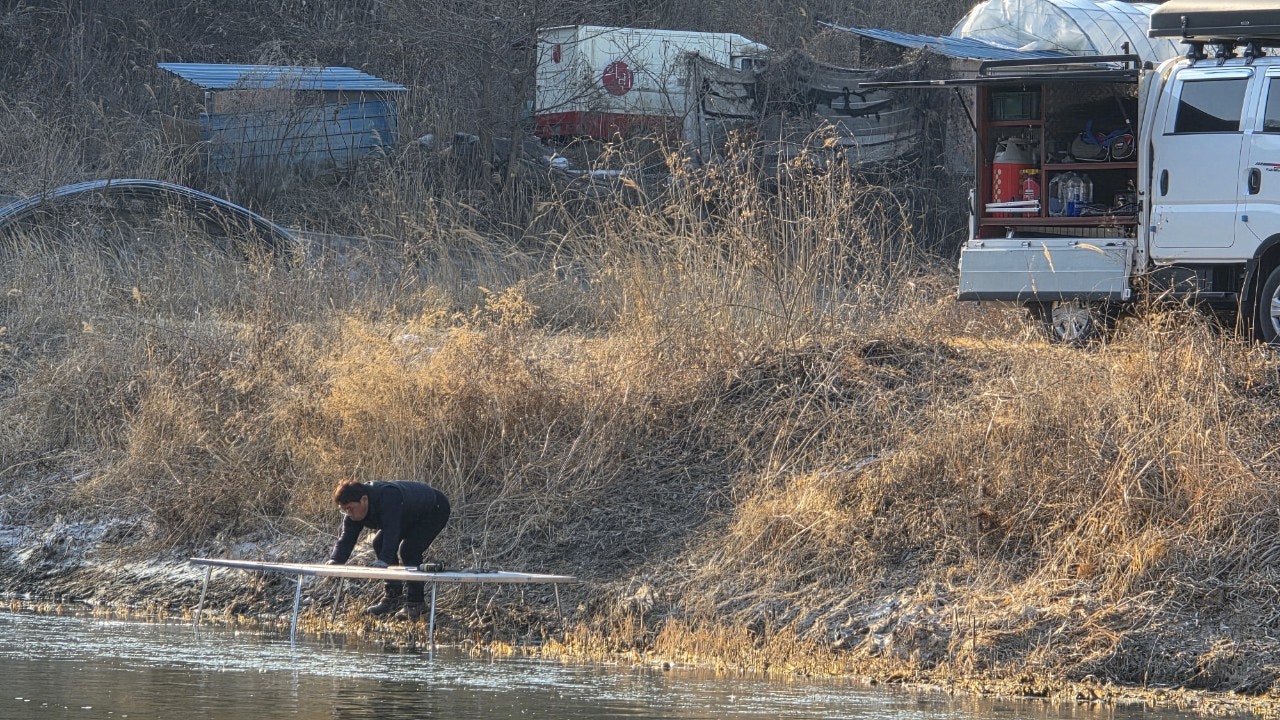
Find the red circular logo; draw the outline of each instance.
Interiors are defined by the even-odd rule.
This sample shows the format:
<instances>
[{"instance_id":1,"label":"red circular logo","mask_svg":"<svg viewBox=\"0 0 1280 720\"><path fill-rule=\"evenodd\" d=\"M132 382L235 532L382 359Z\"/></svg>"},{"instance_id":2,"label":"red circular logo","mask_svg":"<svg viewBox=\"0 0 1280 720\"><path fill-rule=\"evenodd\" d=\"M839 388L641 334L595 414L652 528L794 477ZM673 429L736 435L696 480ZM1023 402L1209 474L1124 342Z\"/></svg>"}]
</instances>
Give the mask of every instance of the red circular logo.
<instances>
[{"instance_id":1,"label":"red circular logo","mask_svg":"<svg viewBox=\"0 0 1280 720\"><path fill-rule=\"evenodd\" d=\"M611 94L617 96L625 95L633 86L634 78L633 72L625 62L619 60L611 63L604 70L602 77L602 82L606 90Z\"/></svg>"}]
</instances>

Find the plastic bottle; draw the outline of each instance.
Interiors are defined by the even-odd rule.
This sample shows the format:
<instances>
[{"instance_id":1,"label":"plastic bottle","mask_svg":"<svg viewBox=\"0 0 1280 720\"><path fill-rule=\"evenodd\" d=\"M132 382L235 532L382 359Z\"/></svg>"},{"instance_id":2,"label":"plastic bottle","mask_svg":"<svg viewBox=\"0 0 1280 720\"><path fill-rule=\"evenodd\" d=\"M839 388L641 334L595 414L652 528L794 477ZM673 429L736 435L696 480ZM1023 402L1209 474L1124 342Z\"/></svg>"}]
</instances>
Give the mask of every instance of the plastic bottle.
<instances>
[{"instance_id":1,"label":"plastic bottle","mask_svg":"<svg viewBox=\"0 0 1280 720\"><path fill-rule=\"evenodd\" d=\"M1093 185L1090 178L1087 174L1082 174L1081 177L1083 185L1082 190L1082 203L1086 205L1093 203Z\"/></svg>"},{"instance_id":2,"label":"plastic bottle","mask_svg":"<svg viewBox=\"0 0 1280 720\"><path fill-rule=\"evenodd\" d=\"M1066 173L1059 173L1053 175L1050 179L1045 193L1048 204L1048 212L1050 216L1063 216L1064 210L1062 183Z\"/></svg>"},{"instance_id":3,"label":"plastic bottle","mask_svg":"<svg viewBox=\"0 0 1280 720\"><path fill-rule=\"evenodd\" d=\"M1071 180L1075 173L1071 172L1066 172L1057 176L1058 183L1057 187L1059 211L1059 216L1069 216L1069 212L1068 203L1069 199L1068 188Z\"/></svg>"},{"instance_id":4,"label":"plastic bottle","mask_svg":"<svg viewBox=\"0 0 1280 720\"><path fill-rule=\"evenodd\" d=\"M1080 215L1082 207L1084 203L1084 194L1085 186L1083 176L1075 173L1071 173L1069 178L1064 181L1065 203L1067 216L1076 217Z\"/></svg>"}]
</instances>

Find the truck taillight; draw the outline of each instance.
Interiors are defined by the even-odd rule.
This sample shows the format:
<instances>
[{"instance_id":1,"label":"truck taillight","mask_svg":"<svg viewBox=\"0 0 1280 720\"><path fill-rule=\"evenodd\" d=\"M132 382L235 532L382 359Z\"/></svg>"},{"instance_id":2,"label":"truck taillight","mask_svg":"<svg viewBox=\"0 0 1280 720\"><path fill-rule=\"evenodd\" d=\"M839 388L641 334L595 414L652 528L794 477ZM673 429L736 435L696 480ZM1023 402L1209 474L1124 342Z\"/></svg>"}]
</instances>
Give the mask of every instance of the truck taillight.
<instances>
[{"instance_id":1,"label":"truck taillight","mask_svg":"<svg viewBox=\"0 0 1280 720\"><path fill-rule=\"evenodd\" d=\"M560 63L562 55L562 48L560 44L557 44L553 46L552 57L554 63Z\"/></svg>"}]
</instances>

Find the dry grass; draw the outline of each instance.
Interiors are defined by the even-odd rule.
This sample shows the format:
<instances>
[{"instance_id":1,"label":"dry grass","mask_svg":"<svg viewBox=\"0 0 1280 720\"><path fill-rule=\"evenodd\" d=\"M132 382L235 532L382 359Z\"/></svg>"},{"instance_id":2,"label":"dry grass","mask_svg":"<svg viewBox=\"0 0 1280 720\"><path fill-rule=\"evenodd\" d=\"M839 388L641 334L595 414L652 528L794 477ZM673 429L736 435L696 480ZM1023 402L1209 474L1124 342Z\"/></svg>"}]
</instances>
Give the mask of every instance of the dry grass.
<instances>
[{"instance_id":1,"label":"dry grass","mask_svg":"<svg viewBox=\"0 0 1280 720\"><path fill-rule=\"evenodd\" d=\"M298 266L229 258L214 238L173 212L109 222L100 213L68 214L0 240L0 526L38 528L62 518L137 520L112 551L142 554L165 548L221 552L256 541L299 560L323 557L337 522L327 497L337 477L421 479L442 487L455 501L456 517L433 551L457 566L487 565L577 573L588 583L565 594L569 632L546 650L928 680L975 678L1038 694L1071 693L1086 680L1272 693L1280 663L1274 589L1280 569L1276 420L1280 412L1280 366L1271 351L1225 334L1179 308L1150 307L1099 348L1072 350L1044 345L1012 315L953 303L954 267L938 256L937 191L905 175L861 178L807 156L774 175L744 139L718 169L691 175L676 161L670 185L627 184L595 201L532 177L478 178L442 159L406 152L338 179L291 190L265 211L275 219L349 237L313 245ZM0 97L0 163L16 194L107 173L183 179L189 161L141 116ZM446 593L443 606L476 638L507 642L503 629L552 617L550 599L492 594ZM89 77L119 69L126 52L81 58ZM267 584L245 590L244 608L286 592ZM32 18L6 15L5 33Z\"/></svg>"},{"instance_id":2,"label":"dry grass","mask_svg":"<svg viewBox=\"0 0 1280 720\"><path fill-rule=\"evenodd\" d=\"M1253 638L1277 621L1269 613L1278 562L1274 434L1280 366L1266 349L1227 336L1185 312L1152 307L1107 344L1085 351L1046 346L999 314L954 306L948 276L916 240L912 195L808 165L782 193L762 190L749 168L576 208L552 195L526 229L543 241L484 234L441 198L378 211L420 231L414 253L378 239L313 250L296 268L229 258L193 227L58 224L8 240L0 276L4 395L0 396L0 516L9 524L43 523L54 513L141 518L132 551L177 545L224 551L239 541L296 537L295 559L319 558L331 540L328 490L338 477L422 479L455 498L456 518L435 551L460 566L485 564L575 572L590 584L569 594L573 631L548 651L605 652L780 670L862 672L890 678L1036 677L1268 690L1275 647ZM443 601L482 637L526 616L504 603L456 593ZM369 183L404 194L406 181L392 165Z\"/></svg>"}]
</instances>

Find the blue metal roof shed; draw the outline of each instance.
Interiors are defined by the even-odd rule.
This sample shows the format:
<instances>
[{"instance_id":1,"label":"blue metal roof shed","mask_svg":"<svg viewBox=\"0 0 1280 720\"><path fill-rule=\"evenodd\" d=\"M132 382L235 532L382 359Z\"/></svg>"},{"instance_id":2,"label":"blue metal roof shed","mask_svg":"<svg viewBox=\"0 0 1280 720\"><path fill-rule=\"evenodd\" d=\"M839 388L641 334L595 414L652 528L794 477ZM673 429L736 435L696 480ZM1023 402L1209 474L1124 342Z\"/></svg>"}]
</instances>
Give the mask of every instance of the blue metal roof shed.
<instances>
[{"instance_id":1,"label":"blue metal roof shed","mask_svg":"<svg viewBox=\"0 0 1280 720\"><path fill-rule=\"evenodd\" d=\"M210 168L218 172L278 170L283 169L305 170L343 169L397 141L398 119L395 97L408 88L350 68L227 64L163 63L158 66L204 90L203 109L199 119L200 140L206 144Z\"/></svg>"}]
</instances>

